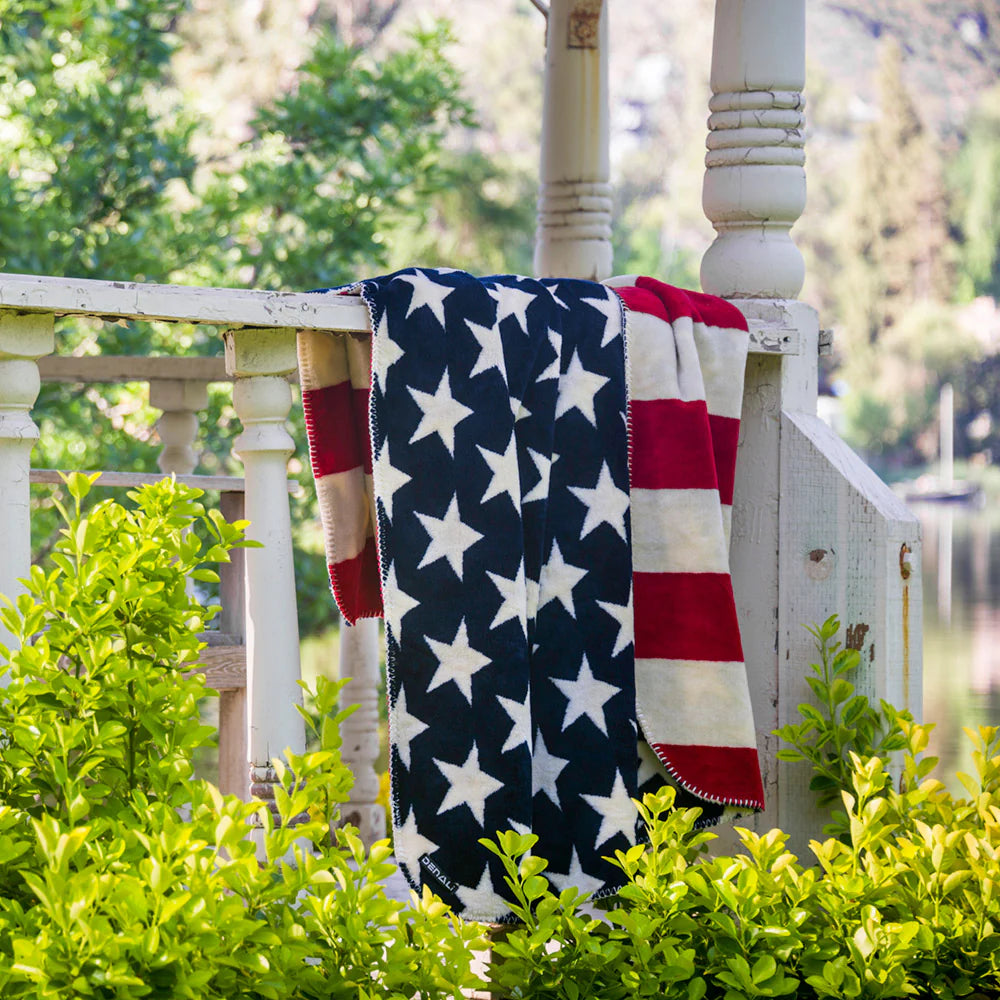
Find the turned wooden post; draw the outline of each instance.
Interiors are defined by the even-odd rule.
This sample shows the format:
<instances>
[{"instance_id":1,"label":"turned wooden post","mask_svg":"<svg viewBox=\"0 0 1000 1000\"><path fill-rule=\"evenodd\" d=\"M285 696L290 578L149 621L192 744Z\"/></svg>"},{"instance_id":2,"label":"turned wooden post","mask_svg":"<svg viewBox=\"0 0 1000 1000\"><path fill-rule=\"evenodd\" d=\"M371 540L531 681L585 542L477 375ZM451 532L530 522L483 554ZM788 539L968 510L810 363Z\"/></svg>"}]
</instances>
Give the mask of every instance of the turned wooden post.
<instances>
[{"instance_id":1,"label":"turned wooden post","mask_svg":"<svg viewBox=\"0 0 1000 1000\"><path fill-rule=\"evenodd\" d=\"M243 328L226 332L226 369L235 379L232 399L243 428L233 447L245 467L247 534L263 546L245 550L247 617L247 720L251 794L266 801L273 799L274 772L271 761L289 749L301 754L305 741L303 721L295 707L301 703L297 616L290 518L287 490L287 461L295 445L285 426L292 399L286 376L297 369L295 331L290 328Z\"/></svg>"},{"instance_id":2,"label":"turned wooden post","mask_svg":"<svg viewBox=\"0 0 1000 1000\"><path fill-rule=\"evenodd\" d=\"M607 10L603 0L552 0L548 13L540 186L534 261L534 270L537 277L568 277L601 280L612 274L611 225L611 196L608 139L607 62Z\"/></svg>"},{"instance_id":3,"label":"turned wooden post","mask_svg":"<svg viewBox=\"0 0 1000 1000\"><path fill-rule=\"evenodd\" d=\"M0 314L0 593L13 601L23 590L20 580L29 575L31 559L30 503L29 490L30 454L40 431L31 418L31 409L41 388L37 359L54 350L54 327L52 313L20 313L3 310ZM0 626L0 641L9 648L14 638Z\"/></svg>"},{"instance_id":4,"label":"turned wooden post","mask_svg":"<svg viewBox=\"0 0 1000 1000\"><path fill-rule=\"evenodd\" d=\"M163 446L157 461L158 467L166 474L186 475L193 472L198 462L198 455L194 447L198 429L198 412L206 408L208 401L207 382L176 379L150 381L149 400L151 406L163 411L156 423L156 428Z\"/></svg>"},{"instance_id":5,"label":"turned wooden post","mask_svg":"<svg viewBox=\"0 0 1000 1000\"><path fill-rule=\"evenodd\" d=\"M377 801L380 786L375 764L379 750L379 722L378 699L379 673L379 632L377 619L361 619L353 626L341 625L339 640L339 670L341 678L351 678L341 692L341 706L358 705L357 709L342 723L342 757L355 777L349 800L343 811L345 821L357 826L363 842L368 846L386 836L385 810Z\"/></svg>"},{"instance_id":6,"label":"turned wooden post","mask_svg":"<svg viewBox=\"0 0 1000 1000\"><path fill-rule=\"evenodd\" d=\"M819 835L822 821L812 804L808 767L777 762L772 729L798 719L796 705L811 698L804 673L815 657L811 638L801 626L839 612L850 639L861 648L864 666L858 681L862 692L920 710L920 658L919 525L902 504L816 416L818 317L813 309L795 299L804 278L803 260L789 233L805 204L804 140L805 0L717 0L711 79L712 92L703 204L718 234L702 261L703 290L733 299L766 339L768 329L796 332L797 355L751 353L747 367L733 516L731 563L764 772L767 811L752 824L761 831L778 824L792 835L792 849L806 855L808 838Z\"/></svg>"},{"instance_id":7,"label":"turned wooden post","mask_svg":"<svg viewBox=\"0 0 1000 1000\"><path fill-rule=\"evenodd\" d=\"M245 800L249 798L248 750L247 739L247 690L245 686L219 690L219 788L225 794L234 794ZM220 566L220 602L222 606L219 627L220 631L246 643L246 549L239 548L230 551L230 563ZM242 520L245 515L244 493L240 492L222 492L220 499L220 510L227 521Z\"/></svg>"}]
</instances>

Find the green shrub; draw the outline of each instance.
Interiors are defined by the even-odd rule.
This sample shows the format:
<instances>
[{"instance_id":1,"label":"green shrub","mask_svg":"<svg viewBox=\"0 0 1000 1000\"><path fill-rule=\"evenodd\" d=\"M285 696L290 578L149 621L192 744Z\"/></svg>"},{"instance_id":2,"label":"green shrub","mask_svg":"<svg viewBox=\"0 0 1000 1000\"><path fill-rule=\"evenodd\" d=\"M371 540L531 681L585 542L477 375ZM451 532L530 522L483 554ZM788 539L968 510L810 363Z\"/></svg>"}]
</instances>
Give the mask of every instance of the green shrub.
<instances>
[{"instance_id":1,"label":"green shrub","mask_svg":"<svg viewBox=\"0 0 1000 1000\"><path fill-rule=\"evenodd\" d=\"M805 677L820 707L807 703L797 706L803 722L782 727L774 732L787 746L776 751L779 760L808 762L814 772L809 788L816 793L819 807L839 806L843 792L852 790L853 754L864 758L879 757L887 761L907 746L907 739L901 723L914 721L909 713L898 711L883 699L876 709L864 695L858 694L848 677L860 664L860 651L842 648L836 637L840 628L838 616L832 616L821 625L807 629L814 637L820 663L811 665L812 674ZM849 831L846 813L833 809L830 824L823 829L825 833L843 836ZM929 762L923 765L923 777L934 765Z\"/></svg>"},{"instance_id":2,"label":"green shrub","mask_svg":"<svg viewBox=\"0 0 1000 1000\"><path fill-rule=\"evenodd\" d=\"M243 530L203 511L197 492L168 481L132 494L133 511L107 501L81 514L90 480L77 476L68 484L76 505L46 569L33 569L26 592L1 618L21 647L8 655L0 706L0 997L270 1000L445 1000L482 984L470 973L471 952L486 942L427 890L408 907L386 898L381 883L393 869L387 842L364 851L355 831L338 823L351 778L339 755L337 685L319 680L307 719L318 749L279 763L278 820L263 806L243 803L192 777L190 754L211 737L195 710L205 684L196 671L199 633L214 612L191 597L186 580L209 580ZM491 978L498 995L535 1000L816 998L997 997L1000 984L1000 730L972 732L976 777L963 779L969 797L956 800L933 776L934 759L921 759L930 730L886 705L874 710L846 679L857 659L837 646L833 620L815 631L821 655L812 684L822 709L801 708L803 723L783 733L821 779L813 788L829 801L839 789L843 813L829 840L813 842L807 863L790 854L784 833L741 831L742 851L734 856L707 857L712 833L694 828L700 810L675 808L671 788L640 804L650 842L615 856L628 881L613 909L596 916L579 890L551 891L533 836L508 832L483 843L502 860L520 922L495 941ZM247 830L253 823L266 860L262 864ZM887 761L901 756L895 781Z\"/></svg>"},{"instance_id":3,"label":"green shrub","mask_svg":"<svg viewBox=\"0 0 1000 1000\"><path fill-rule=\"evenodd\" d=\"M503 859L522 923L495 946L494 980L507 996L538 1000L643 997L737 1000L753 997L842 998L998 996L1000 989L1000 738L995 728L974 735L977 779L966 778L969 799L954 801L940 782L922 775L927 763L917 761L930 728L899 720L905 736L904 792L896 789L881 758L852 758L852 793L843 794L850 840L831 839L810 844L816 862L806 866L786 849L786 835L775 829L761 836L741 829L742 854L709 858L699 854L714 834L694 829L699 809L673 809L673 789L646 798L642 806L651 842L615 856L630 881L604 920L580 910L585 898L570 888L555 896L544 876L545 862L530 855L534 837L505 833L491 848Z\"/></svg>"},{"instance_id":4,"label":"green shrub","mask_svg":"<svg viewBox=\"0 0 1000 1000\"><path fill-rule=\"evenodd\" d=\"M305 715L320 743L316 752L290 757L276 796L281 824L264 808L243 803L192 777L190 754L211 736L199 720L195 702L206 693L196 665L199 633L216 609L201 607L184 585L189 578L208 581L214 574L205 564L226 560L228 548L242 543L242 524L229 525L198 503L199 492L168 481L133 493L134 511L108 501L80 514L91 480L78 475L67 482L76 504L51 557L52 569L33 568L26 593L1 618L22 647L10 654L0 706L0 995L6 998L343 998L444 998L477 981L469 972L472 945L481 944L476 930L451 917L443 904L427 894L407 909L386 897L380 883L392 869L384 842L366 854L355 832L336 823L352 779L339 754L337 686L321 680L315 694L315 713ZM256 821L268 863L259 863L246 827Z\"/></svg>"},{"instance_id":5,"label":"green shrub","mask_svg":"<svg viewBox=\"0 0 1000 1000\"><path fill-rule=\"evenodd\" d=\"M879 711L858 695L845 675L857 666L857 656L836 644L837 622L832 619L814 631L821 656L811 685L822 707L800 706L803 724L781 731L794 745L785 758L807 761L815 771L814 789L828 804L838 798L845 810L830 828L837 836L810 845L814 857L803 862L788 851L785 833L739 831L743 851L735 856L706 857L703 852L715 834L694 828L700 809L675 809L673 789L646 798L640 807L650 842L616 854L615 862L629 878L616 907L600 918L580 907L587 899L571 888L554 895L544 874L546 862L529 854L536 838L508 832L486 845L502 859L522 923L496 944L492 977L505 996L538 1000L644 997L721 1000L767 997L824 998L997 997L1000 985L1000 729L970 731L977 777L961 776L969 798L955 800L932 774L936 760L922 757L931 730L883 703ZM889 758L901 755L899 781L893 781Z\"/></svg>"}]
</instances>

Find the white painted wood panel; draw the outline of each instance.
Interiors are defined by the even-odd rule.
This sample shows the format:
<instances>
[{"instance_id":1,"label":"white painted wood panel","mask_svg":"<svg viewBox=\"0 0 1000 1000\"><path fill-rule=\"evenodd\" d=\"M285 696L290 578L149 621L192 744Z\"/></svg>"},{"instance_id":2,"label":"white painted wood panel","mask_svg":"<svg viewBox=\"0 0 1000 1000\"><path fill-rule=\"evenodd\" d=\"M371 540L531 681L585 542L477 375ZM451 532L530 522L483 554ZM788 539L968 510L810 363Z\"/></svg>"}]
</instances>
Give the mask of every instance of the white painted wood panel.
<instances>
[{"instance_id":1,"label":"white painted wood panel","mask_svg":"<svg viewBox=\"0 0 1000 1000\"><path fill-rule=\"evenodd\" d=\"M920 523L905 505L821 419L808 413L784 412L781 419L781 514L779 567L780 589L778 632L779 726L802 721L796 706L814 700L806 682L809 664L818 662L813 638L804 628L838 613L842 624L841 642L861 652L861 664L854 678L858 691L877 703L881 698L920 717L922 706ZM799 804L795 810L783 809L784 828L792 835L791 849L807 857L808 839L817 835L824 821L808 788L812 769L801 763L777 762L781 800Z\"/></svg>"}]
</instances>

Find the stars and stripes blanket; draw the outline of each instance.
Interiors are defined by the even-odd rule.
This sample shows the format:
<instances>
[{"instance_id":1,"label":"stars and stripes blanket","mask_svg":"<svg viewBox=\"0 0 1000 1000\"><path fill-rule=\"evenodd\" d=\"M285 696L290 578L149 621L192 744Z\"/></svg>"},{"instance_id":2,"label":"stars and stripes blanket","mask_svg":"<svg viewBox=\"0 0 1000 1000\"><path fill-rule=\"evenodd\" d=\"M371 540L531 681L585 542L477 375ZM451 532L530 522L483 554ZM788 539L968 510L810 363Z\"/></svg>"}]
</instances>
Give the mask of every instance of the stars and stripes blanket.
<instances>
[{"instance_id":1,"label":"stars and stripes blanket","mask_svg":"<svg viewBox=\"0 0 1000 1000\"><path fill-rule=\"evenodd\" d=\"M747 338L745 321L732 305L645 279L624 279L616 289L585 281L495 277L479 280L458 271L411 269L358 285L371 311L372 338L304 334L299 340L303 401L334 592L346 621L382 613L386 619L394 841L397 860L414 888L425 882L471 919L500 920L507 911L502 871L477 840L508 828L536 833L552 882L604 894L620 887L620 873L603 858L641 837L631 798L670 779L713 820L726 811L763 807L747 684L727 562L727 535Z\"/></svg>"}]
</instances>

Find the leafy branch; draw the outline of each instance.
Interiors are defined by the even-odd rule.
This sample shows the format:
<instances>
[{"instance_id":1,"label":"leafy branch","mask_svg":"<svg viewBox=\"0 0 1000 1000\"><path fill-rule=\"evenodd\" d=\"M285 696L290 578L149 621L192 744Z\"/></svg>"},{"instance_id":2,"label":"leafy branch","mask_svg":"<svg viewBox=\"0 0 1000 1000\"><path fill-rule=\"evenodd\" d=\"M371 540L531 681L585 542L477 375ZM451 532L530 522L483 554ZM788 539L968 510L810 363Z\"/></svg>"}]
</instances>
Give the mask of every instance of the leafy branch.
<instances>
[{"instance_id":1,"label":"leafy branch","mask_svg":"<svg viewBox=\"0 0 1000 1000\"><path fill-rule=\"evenodd\" d=\"M896 709L883 699L876 709L865 695L856 693L856 687L848 678L860 665L860 652L844 647L836 638L840 628L839 618L834 614L821 625L807 627L815 640L820 662L811 664L812 675L805 677L819 704L802 703L797 708L803 722L788 724L774 731L788 746L778 750L777 759L792 762L806 761L814 771L809 788L817 794L818 805L826 807L840 801L842 792L851 790L855 765L852 755L862 759L877 757L885 761L906 747L907 740L901 720L913 723L911 714ZM843 833L847 815L834 811L832 824L825 830L829 833Z\"/></svg>"}]
</instances>

